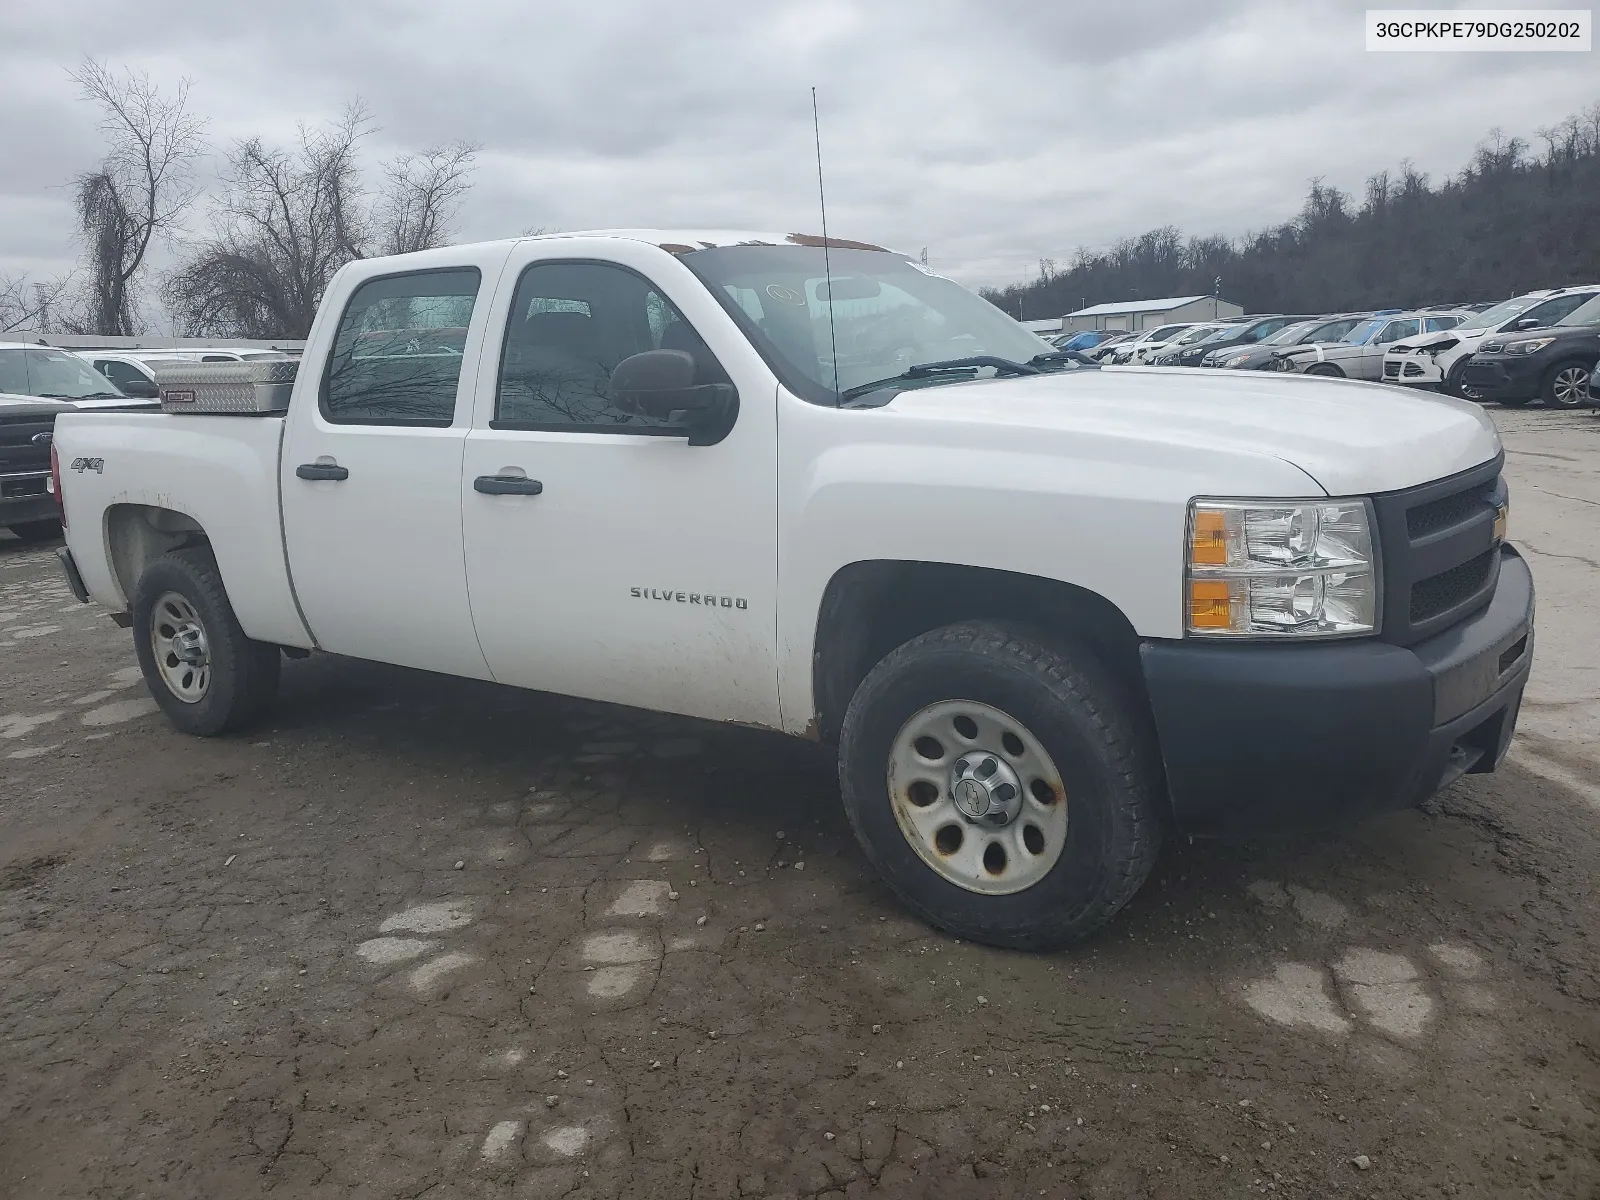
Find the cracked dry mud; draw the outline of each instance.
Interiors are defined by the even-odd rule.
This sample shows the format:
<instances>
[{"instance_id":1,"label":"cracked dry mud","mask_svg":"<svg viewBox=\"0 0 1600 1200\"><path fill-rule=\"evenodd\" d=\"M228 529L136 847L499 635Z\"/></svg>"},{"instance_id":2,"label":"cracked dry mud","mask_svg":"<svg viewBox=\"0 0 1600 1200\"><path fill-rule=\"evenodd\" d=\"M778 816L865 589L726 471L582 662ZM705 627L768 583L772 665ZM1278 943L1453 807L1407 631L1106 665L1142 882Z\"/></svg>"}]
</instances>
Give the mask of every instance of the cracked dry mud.
<instances>
[{"instance_id":1,"label":"cracked dry mud","mask_svg":"<svg viewBox=\"0 0 1600 1200\"><path fill-rule=\"evenodd\" d=\"M843 824L828 758L799 742L330 658L288 664L278 715L251 735L206 743L182 738L145 709L126 636L87 609L64 613L48 553L0 545L0 616L60 631L1 644L8 693L0 719L0 1197L853 1197L1595 1196L1600 1188L1600 825L1595 770L1579 754L1464 781L1430 806L1332 836L1245 845L1171 845L1146 890L1104 936L1070 954L1028 957L952 942L902 915L867 871ZM1552 757L1569 745L1536 707L1523 719Z\"/></svg>"}]
</instances>

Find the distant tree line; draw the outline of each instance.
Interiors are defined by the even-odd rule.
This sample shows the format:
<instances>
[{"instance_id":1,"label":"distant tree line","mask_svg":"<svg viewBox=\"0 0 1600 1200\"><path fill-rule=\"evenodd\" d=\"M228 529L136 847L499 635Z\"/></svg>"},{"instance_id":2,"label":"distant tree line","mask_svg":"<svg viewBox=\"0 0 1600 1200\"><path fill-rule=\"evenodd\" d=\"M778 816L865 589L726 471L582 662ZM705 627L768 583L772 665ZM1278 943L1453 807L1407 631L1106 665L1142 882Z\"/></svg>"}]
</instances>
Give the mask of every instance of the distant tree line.
<instances>
[{"instance_id":1,"label":"distant tree line","mask_svg":"<svg viewBox=\"0 0 1600 1200\"><path fill-rule=\"evenodd\" d=\"M1299 216L1283 225L1239 238L1185 235L1173 225L1154 229L1099 252L1079 247L1065 265L1042 259L1038 279L982 293L1003 310L1022 319L1053 318L1093 303L1213 293L1220 277L1220 295L1252 312L1323 312L1500 299L1529 289L1600 280L1600 107L1600 101L1538 133L1535 143L1492 129L1461 172L1435 186L1408 162L1370 177L1359 199L1314 178Z\"/></svg>"},{"instance_id":2,"label":"distant tree line","mask_svg":"<svg viewBox=\"0 0 1600 1200\"><path fill-rule=\"evenodd\" d=\"M107 149L104 160L72 181L81 261L68 276L46 280L0 275L0 333L21 328L74 333L127 335L143 333L150 312L164 310L179 334L247 338L304 338L323 290L336 271L355 258L428 249L446 244L461 200L468 189L477 145L460 141L401 155L381 166L379 183L369 187L359 160L359 147L377 128L359 100L326 127L301 126L295 143L284 148L252 137L223 149L220 175L208 190L198 173L209 152L204 121L192 114L187 79L165 94L147 75L88 59L70 74L84 99L98 108ZM158 240L176 252L176 266L158 275L152 271L149 251ZM191 235L185 223L206 193L206 236Z\"/></svg>"}]
</instances>

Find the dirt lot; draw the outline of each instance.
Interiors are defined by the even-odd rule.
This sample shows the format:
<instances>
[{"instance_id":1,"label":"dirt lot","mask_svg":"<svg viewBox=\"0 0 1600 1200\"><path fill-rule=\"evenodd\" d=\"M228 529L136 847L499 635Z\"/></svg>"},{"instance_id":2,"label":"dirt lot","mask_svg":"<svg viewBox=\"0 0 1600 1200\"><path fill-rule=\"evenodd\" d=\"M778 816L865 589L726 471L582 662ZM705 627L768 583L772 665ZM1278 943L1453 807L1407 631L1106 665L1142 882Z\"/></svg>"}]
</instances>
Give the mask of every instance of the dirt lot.
<instances>
[{"instance_id":1,"label":"dirt lot","mask_svg":"<svg viewBox=\"0 0 1600 1200\"><path fill-rule=\"evenodd\" d=\"M0 544L0 1193L3 1197L454 1197L1019 1196L1600 1196L1600 750L1600 644L1589 627L1600 560L1600 416L1502 412L1514 498L1512 526L1541 585L1538 659L1515 752L1499 775L1462 781L1430 806L1327 837L1246 845L1170 845L1149 887L1102 938L1072 954L1027 957L956 943L906 919L867 873L842 820L829 760L803 743L325 657L289 664L277 717L250 736L206 743L180 737L152 712L125 633L67 595L48 551Z\"/></svg>"}]
</instances>

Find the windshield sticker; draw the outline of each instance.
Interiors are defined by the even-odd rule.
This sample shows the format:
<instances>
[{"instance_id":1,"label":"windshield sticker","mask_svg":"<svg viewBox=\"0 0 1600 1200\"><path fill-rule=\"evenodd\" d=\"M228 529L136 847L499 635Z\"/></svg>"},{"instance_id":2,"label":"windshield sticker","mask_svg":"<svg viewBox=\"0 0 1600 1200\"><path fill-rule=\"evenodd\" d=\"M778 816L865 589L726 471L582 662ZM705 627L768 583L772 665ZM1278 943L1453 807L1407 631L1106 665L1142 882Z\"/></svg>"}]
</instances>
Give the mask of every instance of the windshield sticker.
<instances>
[{"instance_id":1,"label":"windshield sticker","mask_svg":"<svg viewBox=\"0 0 1600 1200\"><path fill-rule=\"evenodd\" d=\"M801 305L805 303L805 298L798 292L784 285L774 283L766 286L765 291L767 296L776 301L787 304L796 305Z\"/></svg>"}]
</instances>

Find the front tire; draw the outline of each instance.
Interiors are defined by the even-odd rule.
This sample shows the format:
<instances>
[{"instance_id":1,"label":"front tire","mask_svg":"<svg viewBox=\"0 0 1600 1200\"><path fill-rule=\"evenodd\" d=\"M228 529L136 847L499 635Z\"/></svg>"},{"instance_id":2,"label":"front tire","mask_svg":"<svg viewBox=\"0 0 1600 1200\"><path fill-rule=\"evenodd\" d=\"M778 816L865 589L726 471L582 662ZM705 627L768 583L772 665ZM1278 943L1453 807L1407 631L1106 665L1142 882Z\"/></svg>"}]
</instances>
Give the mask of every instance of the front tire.
<instances>
[{"instance_id":1,"label":"front tire","mask_svg":"<svg viewBox=\"0 0 1600 1200\"><path fill-rule=\"evenodd\" d=\"M846 812L865 853L900 900L925 921L956 936L1001 947L1034 950L1059 949L1099 931L1139 889L1155 862L1159 844L1159 775L1152 743L1121 688L1091 657L1049 643L1024 627L985 621L956 624L919 636L891 653L869 672L849 704L842 730L839 771Z\"/></svg>"},{"instance_id":2,"label":"front tire","mask_svg":"<svg viewBox=\"0 0 1600 1200\"><path fill-rule=\"evenodd\" d=\"M1540 396L1546 407L1562 409L1575 409L1590 404L1588 388L1591 370L1583 361L1568 361L1557 364L1548 371L1541 385Z\"/></svg>"},{"instance_id":3,"label":"front tire","mask_svg":"<svg viewBox=\"0 0 1600 1200\"><path fill-rule=\"evenodd\" d=\"M1337 378L1344 378L1344 372L1336 366L1324 363L1318 363L1306 369L1305 374L1324 377Z\"/></svg>"},{"instance_id":4,"label":"front tire","mask_svg":"<svg viewBox=\"0 0 1600 1200\"><path fill-rule=\"evenodd\" d=\"M1444 392L1455 397L1476 402L1483 400L1482 393L1464 384L1463 380L1465 368L1471 356L1467 356L1458 361L1451 369L1445 383Z\"/></svg>"},{"instance_id":5,"label":"front tire","mask_svg":"<svg viewBox=\"0 0 1600 1200\"><path fill-rule=\"evenodd\" d=\"M151 694L175 726L190 735L209 737L243 728L261 716L270 706L279 684L280 662L278 647L247 638L229 602L213 556L206 547L191 547L172 551L150 564L138 580L132 606L132 626L137 657Z\"/></svg>"}]
</instances>

